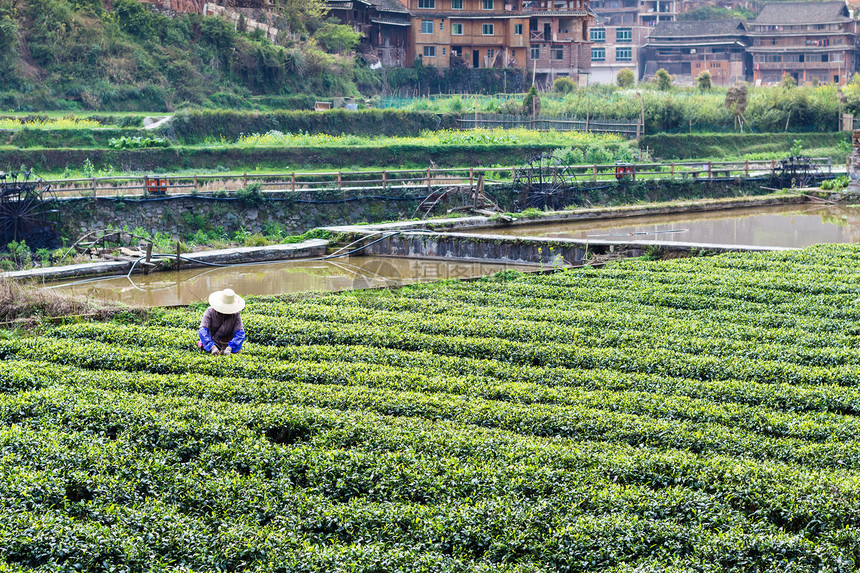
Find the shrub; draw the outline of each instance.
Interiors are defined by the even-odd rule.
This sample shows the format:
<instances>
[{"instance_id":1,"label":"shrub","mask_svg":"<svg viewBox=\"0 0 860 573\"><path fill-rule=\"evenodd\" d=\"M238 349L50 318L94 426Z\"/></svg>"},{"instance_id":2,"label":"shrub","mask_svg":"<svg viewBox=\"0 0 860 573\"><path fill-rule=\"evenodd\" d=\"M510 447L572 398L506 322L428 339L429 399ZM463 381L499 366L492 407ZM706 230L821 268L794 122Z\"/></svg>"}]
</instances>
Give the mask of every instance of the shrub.
<instances>
[{"instance_id":1,"label":"shrub","mask_svg":"<svg viewBox=\"0 0 860 573\"><path fill-rule=\"evenodd\" d=\"M711 89L712 85L712 78L709 70L703 70L697 75L696 80L696 84L697 88L703 91L707 91Z\"/></svg>"},{"instance_id":2,"label":"shrub","mask_svg":"<svg viewBox=\"0 0 860 573\"><path fill-rule=\"evenodd\" d=\"M656 76L657 85L659 90L664 91L671 89L673 80L673 76L667 72L664 68L660 68L657 72L655 78Z\"/></svg>"},{"instance_id":3,"label":"shrub","mask_svg":"<svg viewBox=\"0 0 860 573\"><path fill-rule=\"evenodd\" d=\"M622 88L628 88L632 87L635 83L635 76L633 71L628 68L623 68L616 74L616 81L618 86Z\"/></svg>"},{"instance_id":4,"label":"shrub","mask_svg":"<svg viewBox=\"0 0 860 573\"><path fill-rule=\"evenodd\" d=\"M552 90L554 93L565 94L571 93L576 90L576 84L570 78L566 77L560 77L555 80L552 85Z\"/></svg>"}]
</instances>

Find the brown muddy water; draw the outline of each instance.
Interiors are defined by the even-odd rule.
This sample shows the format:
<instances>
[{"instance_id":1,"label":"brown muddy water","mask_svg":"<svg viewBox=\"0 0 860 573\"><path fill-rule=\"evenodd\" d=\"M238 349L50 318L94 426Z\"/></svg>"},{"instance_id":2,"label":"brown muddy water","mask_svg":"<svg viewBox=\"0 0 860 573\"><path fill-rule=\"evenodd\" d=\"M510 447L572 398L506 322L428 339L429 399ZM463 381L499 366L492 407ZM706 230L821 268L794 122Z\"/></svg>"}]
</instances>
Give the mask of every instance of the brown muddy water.
<instances>
[{"instance_id":1,"label":"brown muddy water","mask_svg":"<svg viewBox=\"0 0 860 573\"><path fill-rule=\"evenodd\" d=\"M542 237L549 239L567 238L601 240L672 241L682 243L706 243L724 245L799 248L822 243L860 243L860 207L822 206L818 204L800 204L665 215L527 225L466 230L461 232Z\"/></svg>"},{"instance_id":2,"label":"brown muddy water","mask_svg":"<svg viewBox=\"0 0 860 573\"><path fill-rule=\"evenodd\" d=\"M61 293L82 295L146 306L173 306L205 301L211 292L231 288L243 296L270 295L308 291L335 291L399 285L447 279L483 276L509 269L532 270L536 267L488 263L462 262L374 257L350 257L319 261L300 261L230 266L157 273L79 282L56 283L50 286Z\"/></svg>"}]
</instances>

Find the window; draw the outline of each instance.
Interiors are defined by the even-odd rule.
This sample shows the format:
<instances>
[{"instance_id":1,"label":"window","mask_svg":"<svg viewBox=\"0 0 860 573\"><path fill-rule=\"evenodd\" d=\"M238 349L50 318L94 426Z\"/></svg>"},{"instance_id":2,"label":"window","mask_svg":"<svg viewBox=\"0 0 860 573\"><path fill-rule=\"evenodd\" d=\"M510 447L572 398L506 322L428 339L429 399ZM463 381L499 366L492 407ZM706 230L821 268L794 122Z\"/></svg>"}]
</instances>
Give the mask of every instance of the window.
<instances>
[{"instance_id":1,"label":"window","mask_svg":"<svg viewBox=\"0 0 860 573\"><path fill-rule=\"evenodd\" d=\"M464 33L463 28L463 24L461 23L452 23L451 26L451 31L452 35L463 35Z\"/></svg>"},{"instance_id":2,"label":"window","mask_svg":"<svg viewBox=\"0 0 860 573\"><path fill-rule=\"evenodd\" d=\"M522 35L523 31L523 25L521 24L515 24L514 27L514 34L517 35Z\"/></svg>"},{"instance_id":3,"label":"window","mask_svg":"<svg viewBox=\"0 0 860 573\"><path fill-rule=\"evenodd\" d=\"M551 49L551 59L554 60L559 61L564 59L564 48L561 46L552 46Z\"/></svg>"},{"instance_id":4,"label":"window","mask_svg":"<svg viewBox=\"0 0 860 573\"><path fill-rule=\"evenodd\" d=\"M632 30L629 28L617 28L616 31L616 42L632 42Z\"/></svg>"},{"instance_id":5,"label":"window","mask_svg":"<svg viewBox=\"0 0 860 573\"><path fill-rule=\"evenodd\" d=\"M435 57L436 55L436 47L434 46L424 46L423 51L423 56L426 57Z\"/></svg>"},{"instance_id":6,"label":"window","mask_svg":"<svg viewBox=\"0 0 860 573\"><path fill-rule=\"evenodd\" d=\"M433 20L422 20L421 25L421 34L433 34Z\"/></svg>"},{"instance_id":7,"label":"window","mask_svg":"<svg viewBox=\"0 0 860 573\"><path fill-rule=\"evenodd\" d=\"M533 46L531 47L530 48L530 59L535 60L539 60L540 58L540 46Z\"/></svg>"},{"instance_id":8,"label":"window","mask_svg":"<svg viewBox=\"0 0 860 573\"><path fill-rule=\"evenodd\" d=\"M443 56L446 55L446 49L444 46L442 49L442 54Z\"/></svg>"},{"instance_id":9,"label":"window","mask_svg":"<svg viewBox=\"0 0 860 573\"><path fill-rule=\"evenodd\" d=\"M493 10L494 8L494 0L482 0L482 9L485 10Z\"/></svg>"},{"instance_id":10,"label":"window","mask_svg":"<svg viewBox=\"0 0 860 573\"><path fill-rule=\"evenodd\" d=\"M463 10L463 0L452 0L451 2L451 6L453 10Z\"/></svg>"},{"instance_id":11,"label":"window","mask_svg":"<svg viewBox=\"0 0 860 573\"><path fill-rule=\"evenodd\" d=\"M490 36L494 35L494 24L482 24L482 35L485 35Z\"/></svg>"},{"instance_id":12,"label":"window","mask_svg":"<svg viewBox=\"0 0 860 573\"><path fill-rule=\"evenodd\" d=\"M440 21L440 31L443 31L444 29L444 22L442 21Z\"/></svg>"},{"instance_id":13,"label":"window","mask_svg":"<svg viewBox=\"0 0 860 573\"><path fill-rule=\"evenodd\" d=\"M632 61L632 48L628 47L616 47L616 61Z\"/></svg>"},{"instance_id":14,"label":"window","mask_svg":"<svg viewBox=\"0 0 860 573\"><path fill-rule=\"evenodd\" d=\"M421 9L435 9L435 0L418 0L418 8Z\"/></svg>"},{"instance_id":15,"label":"window","mask_svg":"<svg viewBox=\"0 0 860 573\"><path fill-rule=\"evenodd\" d=\"M604 28L591 28L590 31L590 40L593 42L605 42L606 36L606 32Z\"/></svg>"},{"instance_id":16,"label":"window","mask_svg":"<svg viewBox=\"0 0 860 573\"><path fill-rule=\"evenodd\" d=\"M598 48L591 48L591 58L592 62L604 62L605 60L606 52L605 48L602 47Z\"/></svg>"}]
</instances>

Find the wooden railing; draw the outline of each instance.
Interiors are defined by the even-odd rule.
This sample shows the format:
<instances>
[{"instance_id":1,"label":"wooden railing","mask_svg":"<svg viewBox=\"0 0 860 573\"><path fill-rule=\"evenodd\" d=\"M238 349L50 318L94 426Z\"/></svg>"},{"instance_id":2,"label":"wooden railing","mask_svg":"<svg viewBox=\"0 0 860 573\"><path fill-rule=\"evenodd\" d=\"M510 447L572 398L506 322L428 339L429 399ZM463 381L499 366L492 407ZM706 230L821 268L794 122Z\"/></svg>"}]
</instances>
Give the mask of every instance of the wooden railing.
<instances>
[{"instance_id":1,"label":"wooden railing","mask_svg":"<svg viewBox=\"0 0 860 573\"><path fill-rule=\"evenodd\" d=\"M523 128L535 130L584 131L596 133L613 133L630 137L638 137L640 129L638 120L607 120L595 118L582 118L565 116L555 117L549 117L539 116L534 118L528 115L492 114L470 114L466 113L457 121L461 129L485 128L489 129L500 128L504 129Z\"/></svg>"},{"instance_id":2,"label":"wooden railing","mask_svg":"<svg viewBox=\"0 0 860 573\"><path fill-rule=\"evenodd\" d=\"M151 197L185 195L228 196L255 183L260 185L262 193L301 193L326 191L349 192L408 192L412 190L419 192L452 187L472 188L482 174L487 186L509 185L514 180L527 177L527 169L522 167L411 169L401 169L374 171L301 172L263 174L158 176L159 184L154 187L151 176L114 176L44 181L58 198L97 197ZM708 162L674 162L666 163L557 165L544 167L544 178L557 175L570 182L592 182L626 180L692 179L720 180L771 176L779 170L779 162L775 160L760 161ZM835 172L828 157L811 160L819 165L822 172L830 175Z\"/></svg>"}]
</instances>

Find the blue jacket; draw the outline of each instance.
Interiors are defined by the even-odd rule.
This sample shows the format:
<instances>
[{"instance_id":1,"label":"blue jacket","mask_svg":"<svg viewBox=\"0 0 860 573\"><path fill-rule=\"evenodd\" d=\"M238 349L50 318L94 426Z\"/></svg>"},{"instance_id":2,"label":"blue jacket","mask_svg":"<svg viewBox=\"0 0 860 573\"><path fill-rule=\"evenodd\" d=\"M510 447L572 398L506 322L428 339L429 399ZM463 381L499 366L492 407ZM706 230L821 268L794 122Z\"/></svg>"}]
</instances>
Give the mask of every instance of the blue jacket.
<instances>
[{"instance_id":1,"label":"blue jacket","mask_svg":"<svg viewBox=\"0 0 860 573\"><path fill-rule=\"evenodd\" d=\"M245 330L238 330L227 345L231 348L232 353L239 353L246 336ZM198 332L202 347L205 351L210 352L215 343L212 339L209 329L201 327Z\"/></svg>"}]
</instances>

